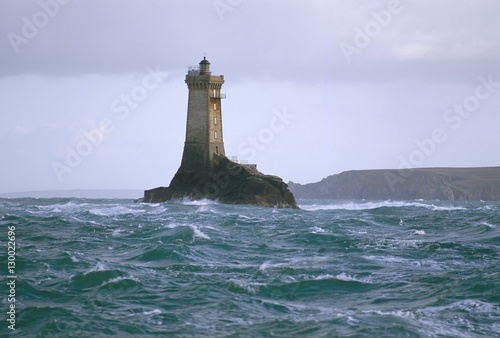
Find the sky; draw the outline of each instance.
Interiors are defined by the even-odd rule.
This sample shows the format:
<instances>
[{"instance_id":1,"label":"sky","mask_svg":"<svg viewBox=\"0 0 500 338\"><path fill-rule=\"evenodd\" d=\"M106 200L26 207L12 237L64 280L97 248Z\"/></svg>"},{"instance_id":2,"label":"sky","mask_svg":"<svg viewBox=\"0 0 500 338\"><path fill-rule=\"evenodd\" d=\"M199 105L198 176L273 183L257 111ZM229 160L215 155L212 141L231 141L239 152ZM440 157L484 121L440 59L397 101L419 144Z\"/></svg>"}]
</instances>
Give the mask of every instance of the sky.
<instances>
[{"instance_id":1,"label":"sky","mask_svg":"<svg viewBox=\"0 0 500 338\"><path fill-rule=\"evenodd\" d=\"M260 171L282 177L285 182L309 183L346 170L421 167L457 167L500 166L500 0L392 0L388 1L336 0L106 0L1 0L0 5L0 151L2 158L0 169L0 193L33 190L89 189L146 189L168 185L180 164L184 142L188 92L184 79L189 66L196 65L206 56L213 75L224 75L226 99L222 101L223 129L226 154L257 165Z\"/></svg>"}]
</instances>

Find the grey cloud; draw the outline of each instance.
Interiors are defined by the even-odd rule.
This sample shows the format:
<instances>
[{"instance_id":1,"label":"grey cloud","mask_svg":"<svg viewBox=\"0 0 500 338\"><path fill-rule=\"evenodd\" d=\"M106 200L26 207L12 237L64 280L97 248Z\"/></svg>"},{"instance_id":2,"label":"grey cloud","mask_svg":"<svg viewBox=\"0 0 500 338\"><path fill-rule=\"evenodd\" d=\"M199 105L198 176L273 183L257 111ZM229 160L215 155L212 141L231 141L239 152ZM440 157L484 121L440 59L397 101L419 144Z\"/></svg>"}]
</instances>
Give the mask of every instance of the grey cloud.
<instances>
[{"instance_id":1,"label":"grey cloud","mask_svg":"<svg viewBox=\"0 0 500 338\"><path fill-rule=\"evenodd\" d=\"M142 71L146 65L159 65L164 71L173 72L183 71L186 64L201 58L205 51L209 59L224 65L226 74L234 78L260 78L267 77L279 80L336 81L353 80L380 80L405 77L434 77L465 78L473 74L498 71L497 61L500 55L500 24L495 13L499 13L500 3L496 1L471 2L467 1L413 2L401 0L402 13L392 16L387 24L348 64L338 45L342 43L354 44L357 28L364 30L367 24L375 20L373 14L387 9L388 4L394 1L368 3L361 1L241 1L221 14L214 5L215 1L94 1L73 0L59 6L58 12L25 44L19 44L16 54L9 38L9 33L22 35L23 17L33 22L34 15L43 10L40 3L57 3L58 0L27 1L5 1L0 4L1 37L0 48L2 58L0 76L28 73L52 75L78 75L90 73L117 74Z\"/></svg>"}]
</instances>

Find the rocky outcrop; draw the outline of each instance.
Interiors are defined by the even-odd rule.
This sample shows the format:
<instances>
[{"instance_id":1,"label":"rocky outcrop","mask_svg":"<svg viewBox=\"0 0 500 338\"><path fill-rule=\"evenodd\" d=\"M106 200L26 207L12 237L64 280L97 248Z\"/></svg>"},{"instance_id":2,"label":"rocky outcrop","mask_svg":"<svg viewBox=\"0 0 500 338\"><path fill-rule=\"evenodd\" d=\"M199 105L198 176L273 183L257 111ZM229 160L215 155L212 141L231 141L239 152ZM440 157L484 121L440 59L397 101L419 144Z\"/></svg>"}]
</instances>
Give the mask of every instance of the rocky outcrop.
<instances>
[{"instance_id":1,"label":"rocky outcrop","mask_svg":"<svg viewBox=\"0 0 500 338\"><path fill-rule=\"evenodd\" d=\"M430 168L391 170L369 170L349 171L327 177L319 182L303 185L290 182L289 187L297 198L359 199L394 200L412 200L416 199L433 200L485 200L496 201L500 200L500 167L487 167L483 168Z\"/></svg>"},{"instance_id":2,"label":"rocky outcrop","mask_svg":"<svg viewBox=\"0 0 500 338\"><path fill-rule=\"evenodd\" d=\"M199 170L187 171L181 166L170 183L169 187L160 187L145 191L143 201L155 203L173 200L180 200L186 198L194 200L207 199L216 200L222 203L231 204L247 204L270 207L289 208L298 208L294 197L282 179L276 176L261 174L254 165L248 165L240 164L230 161L227 157L215 155L210 168L200 168Z\"/></svg>"}]
</instances>

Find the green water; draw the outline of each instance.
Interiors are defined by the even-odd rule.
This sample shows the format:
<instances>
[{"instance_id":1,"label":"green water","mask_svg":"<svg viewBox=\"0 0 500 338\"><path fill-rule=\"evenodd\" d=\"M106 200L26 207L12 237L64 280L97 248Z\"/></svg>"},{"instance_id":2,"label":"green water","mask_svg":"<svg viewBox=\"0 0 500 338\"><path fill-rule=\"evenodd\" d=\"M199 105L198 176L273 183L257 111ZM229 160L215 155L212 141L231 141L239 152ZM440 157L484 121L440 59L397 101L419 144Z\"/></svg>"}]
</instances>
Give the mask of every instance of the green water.
<instances>
[{"instance_id":1,"label":"green water","mask_svg":"<svg viewBox=\"0 0 500 338\"><path fill-rule=\"evenodd\" d=\"M0 199L1 251L2 279L8 281L7 260L8 227L15 227L16 247L15 330L9 329L8 314L9 307L7 282L3 282L1 337L32 337L316 337L496 337L500 328L500 203L402 202L352 202L300 200L301 210L274 209L207 203L135 204L127 200L60 199Z\"/></svg>"}]
</instances>

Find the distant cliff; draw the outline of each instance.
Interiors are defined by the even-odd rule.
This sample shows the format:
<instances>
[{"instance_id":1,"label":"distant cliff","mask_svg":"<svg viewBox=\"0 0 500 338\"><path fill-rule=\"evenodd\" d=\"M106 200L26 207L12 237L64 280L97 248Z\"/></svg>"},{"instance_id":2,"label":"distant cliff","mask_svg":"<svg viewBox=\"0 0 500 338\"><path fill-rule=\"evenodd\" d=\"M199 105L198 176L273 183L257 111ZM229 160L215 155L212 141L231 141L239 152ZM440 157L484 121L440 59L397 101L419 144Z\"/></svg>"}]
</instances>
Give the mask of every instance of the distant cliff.
<instances>
[{"instance_id":1,"label":"distant cliff","mask_svg":"<svg viewBox=\"0 0 500 338\"><path fill-rule=\"evenodd\" d=\"M328 177L318 182L303 185L289 182L289 188L296 198L339 199L410 200L418 199L431 200L483 200L496 201L500 200L500 167L485 167L483 168L430 168L391 170L362 170L348 171Z\"/></svg>"}]
</instances>

